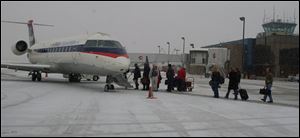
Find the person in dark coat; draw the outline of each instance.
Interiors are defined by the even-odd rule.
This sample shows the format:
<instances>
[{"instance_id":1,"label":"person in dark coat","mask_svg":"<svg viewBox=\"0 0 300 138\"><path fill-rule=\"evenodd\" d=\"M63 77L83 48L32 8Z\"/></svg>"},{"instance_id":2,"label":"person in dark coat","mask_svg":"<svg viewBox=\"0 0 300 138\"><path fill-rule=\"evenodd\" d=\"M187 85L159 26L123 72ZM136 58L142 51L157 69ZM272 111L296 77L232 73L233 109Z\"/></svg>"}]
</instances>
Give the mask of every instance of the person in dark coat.
<instances>
[{"instance_id":1,"label":"person in dark coat","mask_svg":"<svg viewBox=\"0 0 300 138\"><path fill-rule=\"evenodd\" d=\"M139 84L138 83L138 78L142 77L141 76L140 69L136 63L135 65L134 74L134 78L133 79L135 83L136 87L135 89L138 89Z\"/></svg>"},{"instance_id":2,"label":"person in dark coat","mask_svg":"<svg viewBox=\"0 0 300 138\"><path fill-rule=\"evenodd\" d=\"M150 81L149 76L150 68L149 64L145 63L144 66L143 76L142 80L143 78L142 82L143 86L143 90L149 90Z\"/></svg>"},{"instance_id":3,"label":"person in dark coat","mask_svg":"<svg viewBox=\"0 0 300 138\"><path fill-rule=\"evenodd\" d=\"M171 92L171 91L173 88L173 83L175 74L174 70L171 65L170 63L168 66L167 74L166 72L167 80L167 84L168 86L167 91L170 92Z\"/></svg>"},{"instance_id":4,"label":"person in dark coat","mask_svg":"<svg viewBox=\"0 0 300 138\"><path fill-rule=\"evenodd\" d=\"M239 81L238 74L232 67L231 70L229 73L229 81L228 90L226 94L225 98L228 98L230 91L233 90L234 92L234 94L235 98L233 99L237 100L238 90L238 85Z\"/></svg>"},{"instance_id":5,"label":"person in dark coat","mask_svg":"<svg viewBox=\"0 0 300 138\"><path fill-rule=\"evenodd\" d=\"M158 71L158 76L157 89L158 89L162 79L161 74L159 68Z\"/></svg>"},{"instance_id":6,"label":"person in dark coat","mask_svg":"<svg viewBox=\"0 0 300 138\"><path fill-rule=\"evenodd\" d=\"M212 74L211 77L211 87L214 93L214 97L217 98L219 98L219 93L218 89L220 84L221 84L220 79L221 79L221 75L217 66L215 65L213 68Z\"/></svg>"},{"instance_id":7,"label":"person in dark coat","mask_svg":"<svg viewBox=\"0 0 300 138\"><path fill-rule=\"evenodd\" d=\"M240 83L241 77L241 73L239 69L240 68L236 68L237 75L238 79L237 82L238 80L238 88Z\"/></svg>"}]
</instances>

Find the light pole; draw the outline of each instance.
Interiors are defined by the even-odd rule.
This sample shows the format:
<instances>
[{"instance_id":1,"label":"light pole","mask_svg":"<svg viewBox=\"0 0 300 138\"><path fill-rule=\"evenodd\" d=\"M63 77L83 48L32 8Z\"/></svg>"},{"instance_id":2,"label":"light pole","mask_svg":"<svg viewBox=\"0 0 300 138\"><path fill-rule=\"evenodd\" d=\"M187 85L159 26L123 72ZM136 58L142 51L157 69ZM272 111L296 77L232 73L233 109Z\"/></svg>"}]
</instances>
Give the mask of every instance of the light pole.
<instances>
[{"instance_id":1,"label":"light pole","mask_svg":"<svg viewBox=\"0 0 300 138\"><path fill-rule=\"evenodd\" d=\"M169 65L169 60L170 48L170 42L167 42L168 46L168 63Z\"/></svg>"},{"instance_id":2,"label":"light pole","mask_svg":"<svg viewBox=\"0 0 300 138\"><path fill-rule=\"evenodd\" d=\"M185 53L185 37L181 37L182 40L183 38L183 50L182 61L182 65L184 68L184 61L185 55L184 57Z\"/></svg>"},{"instance_id":3,"label":"light pole","mask_svg":"<svg viewBox=\"0 0 300 138\"><path fill-rule=\"evenodd\" d=\"M161 45L157 46L159 49L159 55L160 53L160 46Z\"/></svg>"},{"instance_id":4,"label":"light pole","mask_svg":"<svg viewBox=\"0 0 300 138\"><path fill-rule=\"evenodd\" d=\"M243 21L243 43L242 41L243 45L243 49L242 47L243 52L242 57L242 70L244 73L244 55L245 51L244 53L245 49L244 37L245 31L245 17L240 17L240 20Z\"/></svg>"}]
</instances>

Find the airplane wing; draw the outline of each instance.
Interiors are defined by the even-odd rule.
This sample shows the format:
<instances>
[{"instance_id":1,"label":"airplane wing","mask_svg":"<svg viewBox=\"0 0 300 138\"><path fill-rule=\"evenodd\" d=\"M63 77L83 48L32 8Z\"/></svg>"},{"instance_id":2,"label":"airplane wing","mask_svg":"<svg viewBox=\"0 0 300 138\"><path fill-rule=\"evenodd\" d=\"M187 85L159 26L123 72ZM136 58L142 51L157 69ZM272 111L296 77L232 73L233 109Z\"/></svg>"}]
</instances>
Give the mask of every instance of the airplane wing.
<instances>
[{"instance_id":1,"label":"airplane wing","mask_svg":"<svg viewBox=\"0 0 300 138\"><path fill-rule=\"evenodd\" d=\"M50 72L50 67L52 66L48 65L37 64L23 63L1 63L1 68L13 69L17 70L28 71L32 71L36 70L34 71Z\"/></svg>"}]
</instances>

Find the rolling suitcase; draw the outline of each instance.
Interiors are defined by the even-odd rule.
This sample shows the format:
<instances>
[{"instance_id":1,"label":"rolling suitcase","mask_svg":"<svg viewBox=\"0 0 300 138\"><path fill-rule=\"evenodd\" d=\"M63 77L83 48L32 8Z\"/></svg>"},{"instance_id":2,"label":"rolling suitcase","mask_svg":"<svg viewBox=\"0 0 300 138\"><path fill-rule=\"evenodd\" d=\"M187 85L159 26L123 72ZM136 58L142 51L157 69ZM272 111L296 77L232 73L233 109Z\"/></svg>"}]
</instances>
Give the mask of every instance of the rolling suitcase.
<instances>
[{"instance_id":1,"label":"rolling suitcase","mask_svg":"<svg viewBox=\"0 0 300 138\"><path fill-rule=\"evenodd\" d=\"M247 100L249 97L246 90L244 89L239 89L239 93L241 97L242 100Z\"/></svg>"}]
</instances>

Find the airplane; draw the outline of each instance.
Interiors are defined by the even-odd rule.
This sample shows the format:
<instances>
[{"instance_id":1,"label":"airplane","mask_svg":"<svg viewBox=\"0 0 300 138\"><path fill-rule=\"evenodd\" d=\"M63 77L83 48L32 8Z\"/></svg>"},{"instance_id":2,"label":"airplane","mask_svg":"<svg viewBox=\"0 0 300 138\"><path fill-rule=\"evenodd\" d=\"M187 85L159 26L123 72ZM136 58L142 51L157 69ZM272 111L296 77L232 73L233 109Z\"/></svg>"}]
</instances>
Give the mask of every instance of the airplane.
<instances>
[{"instance_id":1,"label":"airplane","mask_svg":"<svg viewBox=\"0 0 300 138\"><path fill-rule=\"evenodd\" d=\"M112 38L109 34L98 32L91 34L87 34L79 36L64 38L56 40L42 42L36 43L33 29L33 25L44 26L54 26L52 25L33 23L33 19L27 22L1 21L6 23L27 24L29 32L29 46L24 40L20 40L13 44L11 48L13 53L19 56L27 53L27 57L30 63L1 63L1 68L5 68L19 70L28 71L30 72L32 81L41 81L42 77L41 73L61 73L64 77L69 79L69 82L80 82L83 74L106 76L106 84L103 91L113 90L114 88L113 82L126 88L132 87L123 74L129 70L130 60L126 51L125 47L122 46L120 42Z\"/></svg>"}]
</instances>

